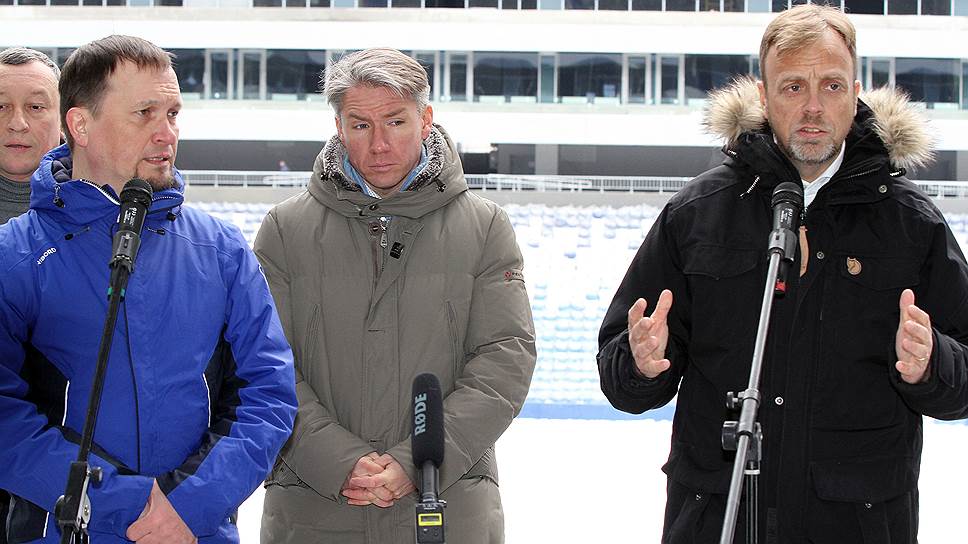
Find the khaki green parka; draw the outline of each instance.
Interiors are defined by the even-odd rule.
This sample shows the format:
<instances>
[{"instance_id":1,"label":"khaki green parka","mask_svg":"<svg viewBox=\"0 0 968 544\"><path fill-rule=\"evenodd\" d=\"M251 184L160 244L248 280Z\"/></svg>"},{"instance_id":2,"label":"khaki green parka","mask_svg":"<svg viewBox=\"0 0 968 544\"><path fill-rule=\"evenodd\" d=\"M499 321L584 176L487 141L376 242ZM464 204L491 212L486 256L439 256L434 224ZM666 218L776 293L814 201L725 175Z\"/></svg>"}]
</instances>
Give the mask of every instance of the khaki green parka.
<instances>
[{"instance_id":1,"label":"khaki green parka","mask_svg":"<svg viewBox=\"0 0 968 544\"><path fill-rule=\"evenodd\" d=\"M299 406L294 431L268 479L262 529L262 543L298 543L323 542L385 544L414 542L414 493L388 508L349 505L339 491L358 458L371 452L390 453L406 470L419 488L418 473L410 457L411 387L414 376L427 371L439 377L444 398L445 456L440 471L441 498L448 502L445 514L448 543L503 543L503 519L493 445L523 407L536 361L533 323L522 271L523 261L507 216L497 205L468 191L457 151L444 130L436 124L425 142L429 161L406 190L382 199L366 196L342 171L345 149L334 135L318 156L308 190L274 207L265 219L255 244L295 357Z\"/></svg>"}]
</instances>

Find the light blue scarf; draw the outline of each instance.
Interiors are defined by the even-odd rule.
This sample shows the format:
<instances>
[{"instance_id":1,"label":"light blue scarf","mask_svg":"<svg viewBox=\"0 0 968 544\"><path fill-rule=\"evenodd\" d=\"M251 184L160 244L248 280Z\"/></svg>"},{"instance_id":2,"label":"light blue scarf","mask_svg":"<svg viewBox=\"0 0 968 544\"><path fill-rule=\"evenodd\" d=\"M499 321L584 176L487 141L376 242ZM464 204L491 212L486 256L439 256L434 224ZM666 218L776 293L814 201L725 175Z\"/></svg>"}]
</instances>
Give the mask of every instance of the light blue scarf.
<instances>
[{"instance_id":1,"label":"light blue scarf","mask_svg":"<svg viewBox=\"0 0 968 544\"><path fill-rule=\"evenodd\" d=\"M343 157L343 170L350 179L359 185L362 191L369 196L376 198L381 198L369 185L358 171L351 165L348 154ZM405 191L419 173L428 164L428 156L425 145L422 145L420 159L417 164L410 172L400 187L400 192Z\"/></svg>"}]
</instances>

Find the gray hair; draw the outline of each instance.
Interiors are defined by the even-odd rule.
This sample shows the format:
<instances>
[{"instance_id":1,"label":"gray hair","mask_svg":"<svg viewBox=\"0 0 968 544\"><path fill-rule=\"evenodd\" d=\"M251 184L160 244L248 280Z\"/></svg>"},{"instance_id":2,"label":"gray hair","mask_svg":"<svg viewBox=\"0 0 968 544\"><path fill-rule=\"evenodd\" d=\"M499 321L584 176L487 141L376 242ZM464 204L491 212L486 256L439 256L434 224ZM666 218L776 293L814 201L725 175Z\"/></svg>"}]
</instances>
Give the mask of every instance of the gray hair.
<instances>
[{"instance_id":1,"label":"gray hair","mask_svg":"<svg viewBox=\"0 0 968 544\"><path fill-rule=\"evenodd\" d=\"M51 69L56 79L60 78L60 69L47 55L42 52L32 49L24 47L13 47L0 51L0 65L22 65L34 61L42 63Z\"/></svg>"},{"instance_id":2,"label":"gray hair","mask_svg":"<svg viewBox=\"0 0 968 544\"><path fill-rule=\"evenodd\" d=\"M421 114L429 104L429 95L430 89L426 71L416 60L395 49L387 48L372 48L349 54L330 66L326 71L321 91L339 116L346 92L354 86L384 87L402 98L412 98Z\"/></svg>"}]
</instances>

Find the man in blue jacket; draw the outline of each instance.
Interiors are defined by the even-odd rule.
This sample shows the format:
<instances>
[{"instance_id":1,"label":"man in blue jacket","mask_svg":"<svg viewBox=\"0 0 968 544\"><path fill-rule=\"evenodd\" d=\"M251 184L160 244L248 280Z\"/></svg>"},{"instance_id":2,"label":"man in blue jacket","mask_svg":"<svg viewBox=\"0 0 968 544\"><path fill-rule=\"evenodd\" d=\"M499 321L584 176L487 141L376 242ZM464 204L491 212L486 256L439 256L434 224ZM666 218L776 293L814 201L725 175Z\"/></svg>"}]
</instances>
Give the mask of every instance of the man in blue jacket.
<instances>
[{"instance_id":1,"label":"man in blue jacket","mask_svg":"<svg viewBox=\"0 0 968 544\"><path fill-rule=\"evenodd\" d=\"M119 212L118 193L133 176L148 181L154 191L137 260L118 319L90 463L104 470L103 482L90 488L92 542L237 542L236 509L264 478L291 430L296 406L292 358L260 267L237 229L183 205L183 184L174 166L178 138L177 115L183 104L169 54L138 37L113 36L82 46L66 61L60 82L61 117L68 143L48 153L32 179L31 211L0 228L0 431L6 446L0 450L0 486L14 495L7 530L10 542L57 542L60 532L51 513L65 487L69 464L76 456L107 306L108 262Z\"/></svg>"}]
</instances>

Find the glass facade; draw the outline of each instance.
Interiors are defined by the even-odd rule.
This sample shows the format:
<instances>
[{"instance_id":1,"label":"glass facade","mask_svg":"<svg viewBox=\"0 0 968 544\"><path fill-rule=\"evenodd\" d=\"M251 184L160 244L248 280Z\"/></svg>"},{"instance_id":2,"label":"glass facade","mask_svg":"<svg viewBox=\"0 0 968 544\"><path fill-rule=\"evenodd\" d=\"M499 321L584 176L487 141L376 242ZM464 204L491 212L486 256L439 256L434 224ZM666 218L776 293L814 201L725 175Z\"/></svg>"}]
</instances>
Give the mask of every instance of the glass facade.
<instances>
[{"instance_id":1,"label":"glass facade","mask_svg":"<svg viewBox=\"0 0 968 544\"><path fill-rule=\"evenodd\" d=\"M536 101L538 86L538 53L501 53L481 52L474 54L474 63L473 76L475 101L497 102Z\"/></svg>"},{"instance_id":2,"label":"glass facade","mask_svg":"<svg viewBox=\"0 0 968 544\"><path fill-rule=\"evenodd\" d=\"M945 108L958 108L959 98L958 94L961 71L960 62L955 60L898 58L895 62L896 71L895 84L910 93L912 100L926 102L928 107Z\"/></svg>"},{"instance_id":3,"label":"glass facade","mask_svg":"<svg viewBox=\"0 0 968 544\"><path fill-rule=\"evenodd\" d=\"M558 96L562 102L595 102L618 103L621 91L622 69L621 54L589 54L563 53L559 55L558 76Z\"/></svg>"},{"instance_id":4,"label":"glass facade","mask_svg":"<svg viewBox=\"0 0 968 544\"><path fill-rule=\"evenodd\" d=\"M744 55L685 55L685 96L688 101L704 100L709 91L723 87L738 76L749 73L749 57Z\"/></svg>"},{"instance_id":5,"label":"glass facade","mask_svg":"<svg viewBox=\"0 0 968 544\"><path fill-rule=\"evenodd\" d=\"M322 51L292 50L268 50L266 66L267 82L267 98L274 100L304 100L310 98L317 92L321 75L325 67L326 53Z\"/></svg>"},{"instance_id":6,"label":"glass facade","mask_svg":"<svg viewBox=\"0 0 968 544\"><path fill-rule=\"evenodd\" d=\"M757 59L756 55L637 54L563 52L559 53L465 51L408 51L426 69L431 86L431 100L448 102L580 104L611 105L649 105L656 104L700 106L710 91L727 85L735 78L748 73L757 78ZM171 51L176 54L175 67L184 96L189 99L318 100L319 81L326 66L352 51L337 50L281 50L181 49ZM897 85L929 108L968 108L968 59L882 58L860 58L858 76L865 88ZM45 49L60 65L73 50L67 48Z\"/></svg>"}]
</instances>

